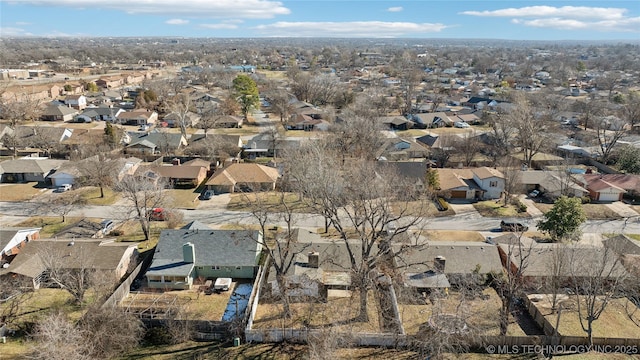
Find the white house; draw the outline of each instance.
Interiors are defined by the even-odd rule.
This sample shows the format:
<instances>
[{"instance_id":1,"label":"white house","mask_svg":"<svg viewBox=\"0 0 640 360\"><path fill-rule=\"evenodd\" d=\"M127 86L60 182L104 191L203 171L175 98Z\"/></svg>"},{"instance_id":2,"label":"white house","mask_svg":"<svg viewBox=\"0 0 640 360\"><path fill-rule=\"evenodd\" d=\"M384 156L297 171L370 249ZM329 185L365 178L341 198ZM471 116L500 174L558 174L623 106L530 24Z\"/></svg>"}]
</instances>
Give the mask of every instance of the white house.
<instances>
[{"instance_id":1,"label":"white house","mask_svg":"<svg viewBox=\"0 0 640 360\"><path fill-rule=\"evenodd\" d=\"M67 95L64 102L67 105L78 110L82 110L86 108L87 106L87 100L85 96L83 95Z\"/></svg>"},{"instance_id":2,"label":"white house","mask_svg":"<svg viewBox=\"0 0 640 360\"><path fill-rule=\"evenodd\" d=\"M500 198L505 187L505 182L504 175L499 171L495 169L487 167L481 167L479 168L472 169L473 175L473 179L484 192L482 198L487 199L495 199Z\"/></svg>"}]
</instances>

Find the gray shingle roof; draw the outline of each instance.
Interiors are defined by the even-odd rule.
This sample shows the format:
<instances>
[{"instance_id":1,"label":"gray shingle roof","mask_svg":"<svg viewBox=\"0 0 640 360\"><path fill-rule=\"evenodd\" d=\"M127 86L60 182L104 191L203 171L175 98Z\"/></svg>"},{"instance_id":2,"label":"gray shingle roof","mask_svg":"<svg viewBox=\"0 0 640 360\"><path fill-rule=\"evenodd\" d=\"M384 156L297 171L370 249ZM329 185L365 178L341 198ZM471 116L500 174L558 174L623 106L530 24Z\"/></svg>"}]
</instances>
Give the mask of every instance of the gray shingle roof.
<instances>
[{"instance_id":1,"label":"gray shingle roof","mask_svg":"<svg viewBox=\"0 0 640 360\"><path fill-rule=\"evenodd\" d=\"M180 229L178 230L162 230L154 256L152 268L161 263L166 265L170 261L177 263L183 262L183 244L190 242L195 246L195 266L255 266L257 262L258 246L257 242L259 231L233 230L186 230Z\"/></svg>"}]
</instances>

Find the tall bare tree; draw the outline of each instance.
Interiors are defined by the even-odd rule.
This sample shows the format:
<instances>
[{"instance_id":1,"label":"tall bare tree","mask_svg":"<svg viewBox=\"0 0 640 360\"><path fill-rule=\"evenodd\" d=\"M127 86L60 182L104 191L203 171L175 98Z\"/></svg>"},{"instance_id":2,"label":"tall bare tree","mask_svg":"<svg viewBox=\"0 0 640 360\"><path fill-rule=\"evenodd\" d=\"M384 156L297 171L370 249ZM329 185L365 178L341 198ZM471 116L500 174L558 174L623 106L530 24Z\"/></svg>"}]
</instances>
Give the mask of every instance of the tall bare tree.
<instances>
[{"instance_id":1,"label":"tall bare tree","mask_svg":"<svg viewBox=\"0 0 640 360\"><path fill-rule=\"evenodd\" d=\"M534 109L526 97L522 94L517 93L514 98L513 105L508 114L508 118L517 132L516 137L517 143L523 153L524 161L531 168L533 157L545 148L543 147L548 144L548 137L546 131L549 119L545 116L536 116Z\"/></svg>"},{"instance_id":2,"label":"tall bare tree","mask_svg":"<svg viewBox=\"0 0 640 360\"><path fill-rule=\"evenodd\" d=\"M614 148L618 142L628 131L628 124L623 120L614 116L609 116L595 120L595 126L597 141L602 162L606 164L610 159Z\"/></svg>"},{"instance_id":3,"label":"tall bare tree","mask_svg":"<svg viewBox=\"0 0 640 360\"><path fill-rule=\"evenodd\" d=\"M82 183L89 186L97 186L100 190L100 197L104 199L104 188L113 186L115 182L118 169L118 159L112 159L107 152L100 152L97 154L78 162L78 167L83 175L81 179Z\"/></svg>"},{"instance_id":4,"label":"tall bare tree","mask_svg":"<svg viewBox=\"0 0 640 360\"><path fill-rule=\"evenodd\" d=\"M138 221L145 238L145 240L149 240L151 224L154 215L152 210L155 208L161 208L165 205L167 200L163 191L165 184L155 173L151 172L140 176L127 176L115 186L115 190L119 191L126 202L128 206L122 207L126 217L130 219L134 219Z\"/></svg>"}]
</instances>

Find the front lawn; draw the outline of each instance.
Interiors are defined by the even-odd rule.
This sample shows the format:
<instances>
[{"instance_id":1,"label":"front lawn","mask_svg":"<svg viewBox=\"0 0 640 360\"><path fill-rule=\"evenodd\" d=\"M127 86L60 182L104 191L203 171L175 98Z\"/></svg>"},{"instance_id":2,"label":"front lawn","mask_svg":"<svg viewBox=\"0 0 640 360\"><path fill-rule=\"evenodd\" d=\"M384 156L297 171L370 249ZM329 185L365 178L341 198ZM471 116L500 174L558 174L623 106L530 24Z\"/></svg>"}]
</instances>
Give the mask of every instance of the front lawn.
<instances>
[{"instance_id":1,"label":"front lawn","mask_svg":"<svg viewBox=\"0 0 640 360\"><path fill-rule=\"evenodd\" d=\"M608 207L604 204L583 204L582 206L585 212L587 219L592 220L610 220L619 219L622 217L619 214ZM535 205L542 213L548 212L553 206L553 204L541 203L536 202Z\"/></svg>"},{"instance_id":2,"label":"front lawn","mask_svg":"<svg viewBox=\"0 0 640 360\"><path fill-rule=\"evenodd\" d=\"M36 182L29 182L31 183L7 184L0 184L0 201L13 201L17 202L30 200L47 190Z\"/></svg>"},{"instance_id":3,"label":"front lawn","mask_svg":"<svg viewBox=\"0 0 640 360\"><path fill-rule=\"evenodd\" d=\"M485 238L479 232L475 231L449 230L428 230L423 233L426 238L430 241L465 241L484 242Z\"/></svg>"},{"instance_id":4,"label":"front lawn","mask_svg":"<svg viewBox=\"0 0 640 360\"><path fill-rule=\"evenodd\" d=\"M83 218L77 217L67 217L63 223L62 221L62 217L58 216L59 217L32 217L16 225L16 227L38 227L42 228L40 231L40 238L50 238L60 231L64 228L81 220Z\"/></svg>"},{"instance_id":5,"label":"front lawn","mask_svg":"<svg viewBox=\"0 0 640 360\"><path fill-rule=\"evenodd\" d=\"M112 205L119 199L119 195L110 188L103 188L104 192L104 197L100 197L100 187L84 187L75 191L81 192L80 196L85 200L87 205Z\"/></svg>"},{"instance_id":6,"label":"front lawn","mask_svg":"<svg viewBox=\"0 0 640 360\"><path fill-rule=\"evenodd\" d=\"M473 204L474 208L478 211L479 214L485 217L527 217L529 216L527 212L518 212L516 206L509 204L506 206L504 206L504 201L486 200L488 201L483 201Z\"/></svg>"},{"instance_id":7,"label":"front lawn","mask_svg":"<svg viewBox=\"0 0 640 360\"><path fill-rule=\"evenodd\" d=\"M284 199L281 199L282 194L278 192L260 192L258 193L234 193L230 195L230 200L227 206L227 209L233 211L251 211L258 206L263 206L269 208L270 211L279 212L284 211L285 205L282 204L282 200L293 212L302 213L311 213L310 205L297 194L291 193L284 193Z\"/></svg>"},{"instance_id":8,"label":"front lawn","mask_svg":"<svg viewBox=\"0 0 640 360\"><path fill-rule=\"evenodd\" d=\"M200 201L198 198L199 194L195 189L191 189L169 189L165 191L167 198L169 198L170 207L186 209L196 209Z\"/></svg>"}]
</instances>

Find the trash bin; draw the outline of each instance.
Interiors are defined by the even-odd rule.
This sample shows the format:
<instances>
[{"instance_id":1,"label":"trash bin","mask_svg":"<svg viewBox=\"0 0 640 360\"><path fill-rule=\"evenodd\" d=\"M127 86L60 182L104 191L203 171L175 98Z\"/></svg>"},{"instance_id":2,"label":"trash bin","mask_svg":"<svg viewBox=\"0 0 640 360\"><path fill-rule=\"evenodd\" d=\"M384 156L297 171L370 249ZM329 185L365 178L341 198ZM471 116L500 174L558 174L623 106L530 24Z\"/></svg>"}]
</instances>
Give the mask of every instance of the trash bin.
<instances>
[{"instance_id":1,"label":"trash bin","mask_svg":"<svg viewBox=\"0 0 640 360\"><path fill-rule=\"evenodd\" d=\"M233 340L233 346L236 347L240 346L240 339L239 337L235 337Z\"/></svg>"}]
</instances>

